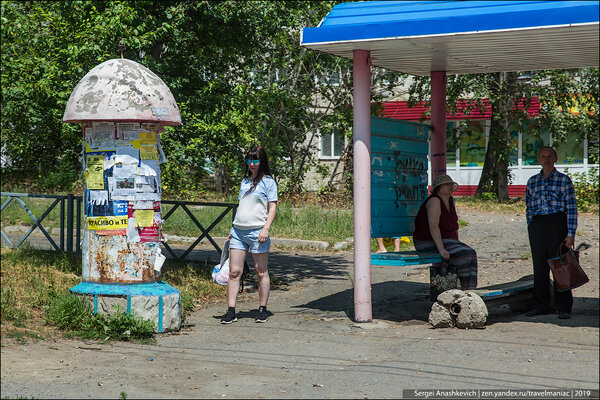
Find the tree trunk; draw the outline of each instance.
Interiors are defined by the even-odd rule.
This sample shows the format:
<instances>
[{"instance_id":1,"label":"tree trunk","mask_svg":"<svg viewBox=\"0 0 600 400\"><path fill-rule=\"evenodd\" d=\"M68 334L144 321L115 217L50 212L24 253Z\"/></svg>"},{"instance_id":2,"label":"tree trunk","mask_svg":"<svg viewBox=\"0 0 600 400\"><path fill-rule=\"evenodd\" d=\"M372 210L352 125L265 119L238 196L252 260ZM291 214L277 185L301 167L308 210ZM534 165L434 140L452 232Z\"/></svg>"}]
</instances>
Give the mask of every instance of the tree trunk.
<instances>
[{"instance_id":1,"label":"tree trunk","mask_svg":"<svg viewBox=\"0 0 600 400\"><path fill-rule=\"evenodd\" d=\"M509 173L508 166L508 161L511 147L510 140L510 131L513 118L512 114L515 102L515 98L518 94L514 88L516 81L517 74L513 72L503 72L494 74L496 80L496 84L491 90L492 95L490 99L492 108L492 114L490 132L482 174L475 195L479 197L491 187L500 202L508 200L508 177Z\"/></svg>"},{"instance_id":2,"label":"tree trunk","mask_svg":"<svg viewBox=\"0 0 600 400\"><path fill-rule=\"evenodd\" d=\"M487 146L485 158L482 170L482 174L475 193L475 197L481 198L482 194L489 191L493 177L496 165L495 160L495 150L494 141L491 140L491 136L494 132L493 125L490 129L490 139Z\"/></svg>"},{"instance_id":3,"label":"tree trunk","mask_svg":"<svg viewBox=\"0 0 600 400\"><path fill-rule=\"evenodd\" d=\"M476 197L481 198L483 193L490 191L493 187L495 182L497 153L496 139L498 132L498 123L495 112L494 104L494 100L498 95L500 84L500 73L494 73L495 82L495 86L490 87L492 110L490 132L488 140L485 158L481 176L475 194Z\"/></svg>"},{"instance_id":4,"label":"tree trunk","mask_svg":"<svg viewBox=\"0 0 600 400\"><path fill-rule=\"evenodd\" d=\"M215 168L215 188L217 192L221 194L225 192L224 173L222 166L216 165Z\"/></svg>"},{"instance_id":5,"label":"tree trunk","mask_svg":"<svg viewBox=\"0 0 600 400\"><path fill-rule=\"evenodd\" d=\"M513 112L514 107L519 103L520 99L516 98L518 94L515 88L517 76L517 72L502 72L500 75L501 87L499 105L499 112L501 117L499 121L499 129L496 144L497 149L496 172L496 185L498 201L506 201L509 199L508 188L509 166L509 156L511 147L510 138L510 131L514 117Z\"/></svg>"}]
</instances>

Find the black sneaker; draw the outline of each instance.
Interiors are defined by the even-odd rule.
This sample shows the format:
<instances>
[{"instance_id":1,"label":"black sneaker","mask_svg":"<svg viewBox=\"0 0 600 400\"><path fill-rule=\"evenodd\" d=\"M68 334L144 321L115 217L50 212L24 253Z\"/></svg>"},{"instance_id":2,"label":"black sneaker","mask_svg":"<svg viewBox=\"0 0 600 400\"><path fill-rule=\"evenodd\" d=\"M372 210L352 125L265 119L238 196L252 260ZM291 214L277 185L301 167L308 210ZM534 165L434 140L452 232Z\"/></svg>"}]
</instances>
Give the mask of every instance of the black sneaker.
<instances>
[{"instance_id":1,"label":"black sneaker","mask_svg":"<svg viewBox=\"0 0 600 400\"><path fill-rule=\"evenodd\" d=\"M230 309L229 308L225 315L221 318L221 324L230 324L237 321L238 319L236 315L234 310Z\"/></svg>"},{"instance_id":2,"label":"black sneaker","mask_svg":"<svg viewBox=\"0 0 600 400\"><path fill-rule=\"evenodd\" d=\"M260 306L258 310L258 313L255 319L255 322L260 323L266 323L269 317L266 307Z\"/></svg>"}]
</instances>

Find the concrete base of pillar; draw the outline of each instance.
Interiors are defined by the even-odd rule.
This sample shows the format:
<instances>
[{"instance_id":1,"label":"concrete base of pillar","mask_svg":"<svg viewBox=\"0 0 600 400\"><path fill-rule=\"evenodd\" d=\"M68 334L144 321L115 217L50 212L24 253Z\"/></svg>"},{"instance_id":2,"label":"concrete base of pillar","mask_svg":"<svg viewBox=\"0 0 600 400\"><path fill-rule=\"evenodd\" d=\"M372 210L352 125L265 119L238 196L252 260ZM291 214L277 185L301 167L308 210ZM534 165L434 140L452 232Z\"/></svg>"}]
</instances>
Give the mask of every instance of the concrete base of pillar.
<instances>
[{"instance_id":1,"label":"concrete base of pillar","mask_svg":"<svg viewBox=\"0 0 600 400\"><path fill-rule=\"evenodd\" d=\"M116 284L89 282L83 282L69 290L89 302L92 306L95 313L110 315L116 314L120 310L129 313L133 310L138 317L154 322L156 332L160 333L179 330L181 325L181 296L179 290L159 280L159 282L136 284Z\"/></svg>"}]
</instances>

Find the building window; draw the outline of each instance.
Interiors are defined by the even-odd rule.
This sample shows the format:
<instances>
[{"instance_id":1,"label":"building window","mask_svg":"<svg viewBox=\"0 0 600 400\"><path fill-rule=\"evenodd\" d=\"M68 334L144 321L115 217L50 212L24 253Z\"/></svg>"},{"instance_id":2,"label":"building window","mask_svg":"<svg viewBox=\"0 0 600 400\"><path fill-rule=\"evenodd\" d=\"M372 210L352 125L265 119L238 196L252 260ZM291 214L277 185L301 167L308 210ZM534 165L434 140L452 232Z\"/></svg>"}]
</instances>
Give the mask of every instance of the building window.
<instances>
[{"instance_id":1,"label":"building window","mask_svg":"<svg viewBox=\"0 0 600 400\"><path fill-rule=\"evenodd\" d=\"M593 164L599 164L600 158L599 153L600 147L599 136L598 132L593 132L588 138L588 163Z\"/></svg>"},{"instance_id":2,"label":"building window","mask_svg":"<svg viewBox=\"0 0 600 400\"><path fill-rule=\"evenodd\" d=\"M330 133L321 133L320 150L320 158L338 158L341 156L344 145L345 139L343 135L334 130L334 132Z\"/></svg>"},{"instance_id":3,"label":"building window","mask_svg":"<svg viewBox=\"0 0 600 400\"><path fill-rule=\"evenodd\" d=\"M457 137L458 131L457 133L458 126L459 126L457 122L447 122L446 137L446 159L447 167L452 168L456 168L456 163L457 143L458 145Z\"/></svg>"},{"instance_id":4,"label":"building window","mask_svg":"<svg viewBox=\"0 0 600 400\"><path fill-rule=\"evenodd\" d=\"M480 167L484 164L486 149L486 138L485 121L468 121L461 136L460 143L460 167Z\"/></svg>"},{"instance_id":5,"label":"building window","mask_svg":"<svg viewBox=\"0 0 600 400\"><path fill-rule=\"evenodd\" d=\"M509 164L510 166L514 166L518 165L518 152L519 136L519 132L515 130L512 130L510 136L511 147L509 155Z\"/></svg>"},{"instance_id":6,"label":"building window","mask_svg":"<svg viewBox=\"0 0 600 400\"><path fill-rule=\"evenodd\" d=\"M555 147L558 157L557 164L583 164L583 141L580 141L580 139L574 135L572 135L567 137L567 139L563 143L559 144Z\"/></svg>"},{"instance_id":7,"label":"building window","mask_svg":"<svg viewBox=\"0 0 600 400\"><path fill-rule=\"evenodd\" d=\"M542 146L546 146L550 145L550 134L546 131L539 132L539 131L527 129L525 128L522 133L522 161L523 165L539 165L538 161L537 152Z\"/></svg>"},{"instance_id":8,"label":"building window","mask_svg":"<svg viewBox=\"0 0 600 400\"><path fill-rule=\"evenodd\" d=\"M316 84L323 86L328 85L335 86L339 86L340 82L340 72L327 69L323 71L321 75L315 75L314 79Z\"/></svg>"}]
</instances>

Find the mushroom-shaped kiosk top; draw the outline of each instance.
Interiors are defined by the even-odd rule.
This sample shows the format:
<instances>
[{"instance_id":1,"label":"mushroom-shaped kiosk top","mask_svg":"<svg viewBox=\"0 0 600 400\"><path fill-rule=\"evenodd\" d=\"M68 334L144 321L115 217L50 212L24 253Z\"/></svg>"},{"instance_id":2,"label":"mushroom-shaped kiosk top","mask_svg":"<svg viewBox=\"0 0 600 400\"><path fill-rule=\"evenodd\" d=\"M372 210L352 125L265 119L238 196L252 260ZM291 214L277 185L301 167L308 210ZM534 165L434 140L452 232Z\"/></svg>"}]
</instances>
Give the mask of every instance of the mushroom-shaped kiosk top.
<instances>
[{"instance_id":1,"label":"mushroom-shaped kiosk top","mask_svg":"<svg viewBox=\"0 0 600 400\"><path fill-rule=\"evenodd\" d=\"M78 123L93 121L109 121L152 122L164 125L181 125L181 117L176 101L166 84L154 73L142 65L134 61L126 59L112 59L104 62L95 67L84 76L71 93L63 118L63 122Z\"/></svg>"}]
</instances>

